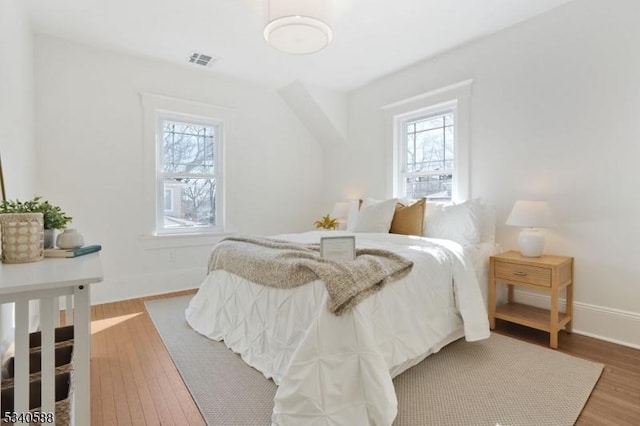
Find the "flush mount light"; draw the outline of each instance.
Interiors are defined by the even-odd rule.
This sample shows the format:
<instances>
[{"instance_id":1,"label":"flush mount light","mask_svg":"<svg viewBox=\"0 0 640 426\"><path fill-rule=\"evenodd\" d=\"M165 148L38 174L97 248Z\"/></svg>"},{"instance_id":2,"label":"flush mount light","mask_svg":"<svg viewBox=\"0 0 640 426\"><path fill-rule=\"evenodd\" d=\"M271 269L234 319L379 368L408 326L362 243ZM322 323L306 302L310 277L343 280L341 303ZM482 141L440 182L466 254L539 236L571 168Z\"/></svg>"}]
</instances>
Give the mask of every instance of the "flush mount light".
<instances>
[{"instance_id":1,"label":"flush mount light","mask_svg":"<svg viewBox=\"0 0 640 426\"><path fill-rule=\"evenodd\" d=\"M264 30L264 37L274 48L290 54L308 54L316 52L327 46L332 39L332 31L329 25L331 11L331 0L268 0L267 9L267 24Z\"/></svg>"}]
</instances>

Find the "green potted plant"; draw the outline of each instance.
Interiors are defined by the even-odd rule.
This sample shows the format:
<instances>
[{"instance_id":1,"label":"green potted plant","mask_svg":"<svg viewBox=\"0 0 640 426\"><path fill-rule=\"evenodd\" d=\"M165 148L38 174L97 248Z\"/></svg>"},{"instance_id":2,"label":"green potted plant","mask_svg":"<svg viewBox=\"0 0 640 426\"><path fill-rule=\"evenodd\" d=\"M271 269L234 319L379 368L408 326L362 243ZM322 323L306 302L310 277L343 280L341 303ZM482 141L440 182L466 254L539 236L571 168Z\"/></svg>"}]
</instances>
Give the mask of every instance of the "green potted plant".
<instances>
[{"instance_id":1,"label":"green potted plant","mask_svg":"<svg viewBox=\"0 0 640 426\"><path fill-rule=\"evenodd\" d=\"M42 201L42 196L36 196L31 200L23 202L19 200L5 200L0 203L0 214L9 213L9 214L20 213L42 213L44 224L44 248L54 248L54 240L55 230L64 229L71 222L72 218L68 216L62 211L60 207L52 205L47 201Z\"/></svg>"}]
</instances>

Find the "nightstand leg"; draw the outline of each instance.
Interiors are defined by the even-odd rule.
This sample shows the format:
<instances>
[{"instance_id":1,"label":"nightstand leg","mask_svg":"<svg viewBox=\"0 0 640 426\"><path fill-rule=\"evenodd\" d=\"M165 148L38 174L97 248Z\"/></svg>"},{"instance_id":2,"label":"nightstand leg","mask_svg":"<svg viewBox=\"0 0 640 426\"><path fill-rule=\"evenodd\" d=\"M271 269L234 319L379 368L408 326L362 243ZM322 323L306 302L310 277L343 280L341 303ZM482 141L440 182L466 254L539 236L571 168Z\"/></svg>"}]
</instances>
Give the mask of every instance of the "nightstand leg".
<instances>
[{"instance_id":1,"label":"nightstand leg","mask_svg":"<svg viewBox=\"0 0 640 426\"><path fill-rule=\"evenodd\" d=\"M490 263L488 297L488 304L490 329L495 329L495 317L496 295L496 284L494 276L494 262L492 258Z\"/></svg>"},{"instance_id":2,"label":"nightstand leg","mask_svg":"<svg viewBox=\"0 0 640 426\"><path fill-rule=\"evenodd\" d=\"M508 303L512 303L514 300L514 286L510 284L508 284Z\"/></svg>"},{"instance_id":3,"label":"nightstand leg","mask_svg":"<svg viewBox=\"0 0 640 426\"><path fill-rule=\"evenodd\" d=\"M552 288L551 295L550 322L550 347L554 349L558 348L558 296L559 291L558 288Z\"/></svg>"},{"instance_id":4,"label":"nightstand leg","mask_svg":"<svg viewBox=\"0 0 640 426\"><path fill-rule=\"evenodd\" d=\"M565 331L568 333L572 333L573 315L573 283L572 283L566 287L566 315L570 318L569 322L565 325Z\"/></svg>"}]
</instances>

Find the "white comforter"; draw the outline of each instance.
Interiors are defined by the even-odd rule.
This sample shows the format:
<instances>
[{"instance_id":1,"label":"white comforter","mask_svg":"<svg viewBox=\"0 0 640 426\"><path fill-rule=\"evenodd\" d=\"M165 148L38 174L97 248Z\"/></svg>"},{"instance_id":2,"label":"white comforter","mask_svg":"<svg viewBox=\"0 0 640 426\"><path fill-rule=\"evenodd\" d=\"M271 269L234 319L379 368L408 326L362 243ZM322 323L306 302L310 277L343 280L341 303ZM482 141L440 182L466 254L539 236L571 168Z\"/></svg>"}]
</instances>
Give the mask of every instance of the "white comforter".
<instances>
[{"instance_id":1,"label":"white comforter","mask_svg":"<svg viewBox=\"0 0 640 426\"><path fill-rule=\"evenodd\" d=\"M340 316L332 315L327 308L327 293L322 282L318 281L292 289L276 289L256 284L224 271L211 272L186 310L186 320L198 332L214 340L224 340L225 344L268 378L272 378L278 386L272 420L274 425L391 425L397 413L397 403L392 378L452 341L465 335L467 342L489 338L489 325L481 293L471 265L467 265L461 246L451 241L386 234L356 234L357 248L377 247L393 251L414 261L413 269L406 278L386 285L382 290L356 306L353 311ZM324 232L281 235L277 238L304 243L317 243Z\"/></svg>"}]
</instances>

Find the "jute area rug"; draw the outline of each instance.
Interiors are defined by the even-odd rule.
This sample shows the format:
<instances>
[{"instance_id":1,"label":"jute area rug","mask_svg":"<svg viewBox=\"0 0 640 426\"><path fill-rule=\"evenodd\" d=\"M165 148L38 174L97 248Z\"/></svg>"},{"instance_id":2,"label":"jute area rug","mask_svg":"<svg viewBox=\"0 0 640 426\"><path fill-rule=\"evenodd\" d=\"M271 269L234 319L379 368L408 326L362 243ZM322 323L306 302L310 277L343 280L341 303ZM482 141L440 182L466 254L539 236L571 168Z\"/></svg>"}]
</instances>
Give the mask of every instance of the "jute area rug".
<instances>
[{"instance_id":1,"label":"jute area rug","mask_svg":"<svg viewBox=\"0 0 640 426\"><path fill-rule=\"evenodd\" d=\"M574 424L602 372L603 365L563 354L556 351L492 333L491 338L482 342L468 343L461 338L394 379L398 402L398 414L394 426L440 425L550 425L557 426ZM259 372L247 365L221 342L216 342L195 333L184 320L184 311L191 296L176 298L147 302L146 307L175 364L207 423L214 426L269 425L276 386Z\"/></svg>"}]
</instances>

